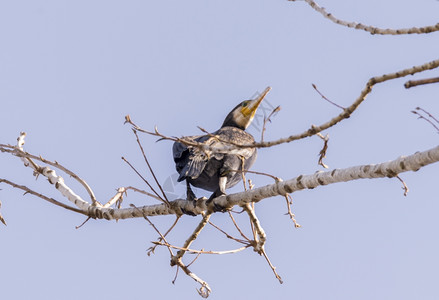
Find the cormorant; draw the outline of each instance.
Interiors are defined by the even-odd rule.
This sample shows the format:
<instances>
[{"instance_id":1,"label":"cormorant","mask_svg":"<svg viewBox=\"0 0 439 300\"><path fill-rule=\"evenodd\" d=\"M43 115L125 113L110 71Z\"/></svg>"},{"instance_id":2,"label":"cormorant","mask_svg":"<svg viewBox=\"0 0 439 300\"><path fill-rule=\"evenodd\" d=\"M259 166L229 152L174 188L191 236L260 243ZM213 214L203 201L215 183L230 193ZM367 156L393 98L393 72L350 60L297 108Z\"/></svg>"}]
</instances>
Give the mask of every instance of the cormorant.
<instances>
[{"instance_id":1,"label":"cormorant","mask_svg":"<svg viewBox=\"0 0 439 300\"><path fill-rule=\"evenodd\" d=\"M271 88L269 87L259 96L253 100L246 100L237 105L226 117L220 129L211 134L185 137L189 141L203 143L219 150L203 150L196 146L188 145L178 142L173 143L173 157L176 165L176 169L179 174L178 183L186 179L187 187L187 200L195 200L196 198L190 186L190 185L213 192L208 201L225 194L226 189L234 186L242 179L242 175L240 171L249 169L256 160L257 152L255 148L236 148L232 150L221 150L219 149L232 145L226 142L231 142L237 144L250 144L255 141L252 135L244 131L251 123L259 106L264 98Z\"/></svg>"}]
</instances>

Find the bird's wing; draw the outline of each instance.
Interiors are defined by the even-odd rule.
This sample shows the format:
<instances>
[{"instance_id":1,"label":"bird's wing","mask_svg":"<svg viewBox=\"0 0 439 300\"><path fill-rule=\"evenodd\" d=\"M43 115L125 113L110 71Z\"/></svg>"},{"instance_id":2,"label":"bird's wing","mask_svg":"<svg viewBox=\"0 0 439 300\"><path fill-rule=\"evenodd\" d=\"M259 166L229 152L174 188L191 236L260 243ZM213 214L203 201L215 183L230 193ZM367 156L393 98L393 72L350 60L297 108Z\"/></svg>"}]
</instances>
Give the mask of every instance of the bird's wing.
<instances>
[{"instance_id":1,"label":"bird's wing","mask_svg":"<svg viewBox=\"0 0 439 300\"><path fill-rule=\"evenodd\" d=\"M255 148L243 148L233 147L233 143L238 144L251 144L254 142L254 138L248 133L240 129L232 127L224 127L217 131L214 135L218 136L221 142L216 145L219 149L223 148L223 151L220 150L216 153L221 153L231 155L236 155L247 159L253 156L256 150ZM231 142L232 144L227 143Z\"/></svg>"},{"instance_id":2,"label":"bird's wing","mask_svg":"<svg viewBox=\"0 0 439 300\"><path fill-rule=\"evenodd\" d=\"M195 179L198 178L203 171L209 159L210 155L199 148L195 146L185 145L176 141L173 146L173 155L176 166L177 171L180 175L178 179L179 182L187 178ZM204 143L208 145L215 143L215 139L208 136L195 136L189 138L197 142ZM221 158L216 153L214 158L221 159Z\"/></svg>"}]
</instances>

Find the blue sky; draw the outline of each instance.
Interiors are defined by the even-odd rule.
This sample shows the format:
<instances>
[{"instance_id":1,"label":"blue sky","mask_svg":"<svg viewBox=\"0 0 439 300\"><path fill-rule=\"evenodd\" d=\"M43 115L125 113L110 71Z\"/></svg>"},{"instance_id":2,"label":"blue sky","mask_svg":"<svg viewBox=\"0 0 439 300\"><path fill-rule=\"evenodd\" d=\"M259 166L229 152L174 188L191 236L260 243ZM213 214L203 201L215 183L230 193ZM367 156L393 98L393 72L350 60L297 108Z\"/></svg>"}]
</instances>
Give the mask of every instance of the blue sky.
<instances>
[{"instance_id":1,"label":"blue sky","mask_svg":"<svg viewBox=\"0 0 439 300\"><path fill-rule=\"evenodd\" d=\"M126 114L145 129L159 128L162 133L179 136L198 134L197 125L214 132L232 107L268 86L273 88L266 101L283 108L267 128L265 139L270 140L301 132L313 124L321 124L339 113L338 109L324 101L311 87L312 82L330 99L345 107L353 102L370 77L396 71L438 58L439 34L403 36L376 36L336 25L319 15L303 2L245 1L3 1L0 5L0 100L0 143L14 143L20 131L27 131L25 150L61 163L83 177L92 187L100 202L106 202L120 186L146 187L119 157L124 156L146 174L146 169L130 128L122 123ZM257 205L257 213L268 236L266 250L285 283L280 285L263 259L250 250L234 255L202 256L191 268L214 289L210 299L414 299L438 299L437 279L439 266L437 174L438 166L433 164L415 173L401 175L411 190L406 198L397 179L366 180L328 186L293 194L293 211L302 228L294 229L286 213L285 201L281 197L266 199ZM149 258L145 251L158 236L144 220L91 221L77 231L75 227L83 222L83 217L49 204L42 200L1 185L0 190L1 211L9 225L0 227L0 295L5 299L96 299L197 298L197 284L181 273L173 286L175 269L170 267L167 249L159 249ZM437 76L438 70L378 85L352 116L327 132L330 136L327 164L332 168L382 162L437 146L438 135L432 127L410 113L417 105L439 116L438 84L406 90L403 85L406 80ZM438 22L439 2L433 0L317 2L340 18L388 28L434 25ZM322 143L317 137L261 150L253 169L287 179L321 170L317 162ZM161 182L171 182L175 173L170 142L155 142L154 138L142 136L143 144ZM18 159L2 154L0 161L1 176L62 199L42 177L36 181ZM213 250L225 250L240 246L228 241L212 228L207 228L192 247ZM186 216L169 238L180 246L200 219ZM123 204L148 205L156 202L131 192ZM232 231L232 225L225 214L216 214L211 221ZM172 216L153 218L154 223L164 231L174 221ZM269 178L250 176L257 187L271 183ZM87 194L66 176L66 182L85 198ZM174 194L184 193L184 185L175 185ZM261 129L256 126L249 131L259 138ZM239 221L246 227L248 221L242 216Z\"/></svg>"}]
</instances>

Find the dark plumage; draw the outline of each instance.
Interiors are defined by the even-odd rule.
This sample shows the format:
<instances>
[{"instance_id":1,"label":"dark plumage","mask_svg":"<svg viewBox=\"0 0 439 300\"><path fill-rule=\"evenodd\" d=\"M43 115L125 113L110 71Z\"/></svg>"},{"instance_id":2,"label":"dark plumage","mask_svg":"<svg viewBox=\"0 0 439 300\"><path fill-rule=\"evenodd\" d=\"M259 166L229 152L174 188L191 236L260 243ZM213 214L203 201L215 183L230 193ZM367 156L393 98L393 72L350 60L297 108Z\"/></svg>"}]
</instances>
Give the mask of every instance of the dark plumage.
<instances>
[{"instance_id":1,"label":"dark plumage","mask_svg":"<svg viewBox=\"0 0 439 300\"><path fill-rule=\"evenodd\" d=\"M242 178L241 170L248 170L253 164L256 159L257 153L256 148L235 148L232 150L224 150L224 147L230 146L229 142L237 144L250 144L254 142L253 136L243 130L249 126L253 119L257 109L270 88L267 88L257 99L244 101L238 105L227 115L221 128L210 135L192 136L186 137L187 140L205 144L218 149L210 150L202 150L198 147L184 144L176 141L173 146L173 155L177 171L179 174L178 182L186 180L187 184L187 200L194 200L195 196L191 190L190 185L213 192L209 199L211 200L218 196L225 194L225 190L237 184Z\"/></svg>"}]
</instances>

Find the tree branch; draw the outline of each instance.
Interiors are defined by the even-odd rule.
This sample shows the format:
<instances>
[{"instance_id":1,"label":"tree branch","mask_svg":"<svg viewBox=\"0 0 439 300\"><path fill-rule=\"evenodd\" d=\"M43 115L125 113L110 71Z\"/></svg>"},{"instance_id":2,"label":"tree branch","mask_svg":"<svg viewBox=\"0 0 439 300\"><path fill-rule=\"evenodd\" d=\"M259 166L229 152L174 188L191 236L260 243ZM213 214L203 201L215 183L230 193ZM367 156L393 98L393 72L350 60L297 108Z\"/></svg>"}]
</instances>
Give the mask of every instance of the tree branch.
<instances>
[{"instance_id":1,"label":"tree branch","mask_svg":"<svg viewBox=\"0 0 439 300\"><path fill-rule=\"evenodd\" d=\"M410 80L405 83L404 86L406 89L420 85L435 83L438 83L439 81L439 77L433 77L435 78L431 78L416 80Z\"/></svg>"},{"instance_id":2,"label":"tree branch","mask_svg":"<svg viewBox=\"0 0 439 300\"><path fill-rule=\"evenodd\" d=\"M370 178L375 178L394 177L401 173L409 171L416 171L425 166L439 161L439 145L437 147L405 157L401 157L392 161L378 164L365 165L317 173L309 175L301 175L292 179L275 183L251 190L218 197L212 201L211 205L219 205L225 207L232 207L236 205L242 206L248 203L261 201L263 199L280 195L284 196L288 193L292 193L300 190L313 188L339 182L346 182L359 179ZM176 214L181 210L189 211L195 215L201 214L207 211L206 198L200 198L195 205L191 202L184 199L177 199L170 202L170 206L163 204L149 205L140 207L136 210L129 208L118 209L94 207L89 206L86 210L91 211L96 218L109 220L116 219L124 219L148 216Z\"/></svg>"},{"instance_id":3,"label":"tree branch","mask_svg":"<svg viewBox=\"0 0 439 300\"><path fill-rule=\"evenodd\" d=\"M358 98L349 106L344 109L343 112L330 120L320 125L311 125L309 129L299 134L295 134L285 138L281 138L275 141L263 142L248 144L239 144L228 141L226 146L211 146L191 140L190 137L186 137L180 138L167 136L160 133L157 128L152 132L141 128L132 122L129 116L126 116L126 123L130 123L134 129L160 138L159 140L166 140L177 141L184 144L200 148L203 152L210 153L231 153L238 148L266 148L285 143L289 143L293 141L302 139L313 136L337 124L343 120L349 118L352 114L366 98L371 92L373 87L377 84L425 71L437 68L439 67L439 59L392 73L385 74L381 76L375 76L369 79L365 87L361 92Z\"/></svg>"},{"instance_id":4,"label":"tree branch","mask_svg":"<svg viewBox=\"0 0 439 300\"><path fill-rule=\"evenodd\" d=\"M377 27L365 25L355 22L348 22L337 18L330 13L327 12L324 8L319 6L315 1L311 0L304 0L308 5L321 14L326 18L337 24L347 27L365 31L371 33L372 35L376 34L383 35L393 35L416 34L423 34L438 31L439 29L439 23L432 26L418 27L407 28L399 29L382 29ZM288 0L294 2L298 0Z\"/></svg>"}]
</instances>

